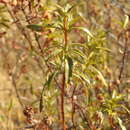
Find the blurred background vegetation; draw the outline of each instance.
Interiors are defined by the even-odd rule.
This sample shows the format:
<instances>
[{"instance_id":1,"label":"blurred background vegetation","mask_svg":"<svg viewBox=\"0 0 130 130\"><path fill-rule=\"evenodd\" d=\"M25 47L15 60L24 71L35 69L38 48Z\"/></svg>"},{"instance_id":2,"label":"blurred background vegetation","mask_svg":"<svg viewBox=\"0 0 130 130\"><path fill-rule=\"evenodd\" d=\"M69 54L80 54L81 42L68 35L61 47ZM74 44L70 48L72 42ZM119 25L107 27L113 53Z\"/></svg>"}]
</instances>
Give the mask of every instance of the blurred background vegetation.
<instances>
[{"instance_id":1,"label":"blurred background vegetation","mask_svg":"<svg viewBox=\"0 0 130 130\"><path fill-rule=\"evenodd\" d=\"M0 0L0 120L1 130L14 130L27 129L29 128L39 130L63 130L62 96L64 95L64 106L65 129L72 130L130 130L130 0ZM62 92L62 75L65 76L65 90L64 94ZM67 31L67 48L66 45L66 34ZM67 18L66 23L63 21Z\"/></svg>"}]
</instances>

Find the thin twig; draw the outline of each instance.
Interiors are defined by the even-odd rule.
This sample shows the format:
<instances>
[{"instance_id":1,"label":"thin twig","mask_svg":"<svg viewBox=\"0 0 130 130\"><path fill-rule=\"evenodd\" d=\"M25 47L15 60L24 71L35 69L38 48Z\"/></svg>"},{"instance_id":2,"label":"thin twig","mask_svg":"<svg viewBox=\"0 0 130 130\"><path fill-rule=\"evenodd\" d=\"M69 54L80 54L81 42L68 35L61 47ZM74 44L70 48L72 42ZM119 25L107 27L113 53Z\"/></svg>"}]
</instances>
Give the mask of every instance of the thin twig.
<instances>
[{"instance_id":1,"label":"thin twig","mask_svg":"<svg viewBox=\"0 0 130 130\"><path fill-rule=\"evenodd\" d=\"M119 80L121 80L124 68L125 63L125 59L127 52L127 39L125 42L124 50L121 62L121 66L119 74L119 78L118 76Z\"/></svg>"},{"instance_id":2,"label":"thin twig","mask_svg":"<svg viewBox=\"0 0 130 130\"><path fill-rule=\"evenodd\" d=\"M24 105L19 94L17 87L15 78L15 74L12 74L12 83L14 87L16 94L18 100L22 108L24 108Z\"/></svg>"},{"instance_id":3,"label":"thin twig","mask_svg":"<svg viewBox=\"0 0 130 130\"><path fill-rule=\"evenodd\" d=\"M125 43L123 55L121 61L121 65L118 78L120 82L123 74L125 64L125 60L127 52L128 44L129 30L130 29L128 29L124 31L122 35L124 34L125 39ZM118 91L121 92L119 85L118 86ZM120 39L120 36L119 37Z\"/></svg>"}]
</instances>

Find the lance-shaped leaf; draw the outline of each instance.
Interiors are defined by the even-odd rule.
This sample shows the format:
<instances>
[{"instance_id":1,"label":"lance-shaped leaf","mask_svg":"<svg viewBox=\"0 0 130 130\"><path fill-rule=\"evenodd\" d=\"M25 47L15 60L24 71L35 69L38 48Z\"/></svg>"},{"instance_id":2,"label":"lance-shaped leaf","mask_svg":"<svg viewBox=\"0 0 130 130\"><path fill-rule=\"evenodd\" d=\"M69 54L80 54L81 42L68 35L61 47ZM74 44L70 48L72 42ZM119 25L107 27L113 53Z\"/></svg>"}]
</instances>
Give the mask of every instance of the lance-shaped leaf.
<instances>
[{"instance_id":1,"label":"lance-shaped leaf","mask_svg":"<svg viewBox=\"0 0 130 130\"><path fill-rule=\"evenodd\" d=\"M90 67L97 73L103 84L107 87L108 85L101 72L93 66Z\"/></svg>"},{"instance_id":2,"label":"lance-shaped leaf","mask_svg":"<svg viewBox=\"0 0 130 130\"><path fill-rule=\"evenodd\" d=\"M68 45L70 46L69 47L73 48L77 47L85 49L88 49L86 45L81 43L72 43Z\"/></svg>"},{"instance_id":3,"label":"lance-shaped leaf","mask_svg":"<svg viewBox=\"0 0 130 130\"><path fill-rule=\"evenodd\" d=\"M77 49L70 49L70 51L69 49L70 53L76 56L79 56L83 58L84 59L87 57L85 55L81 50Z\"/></svg>"},{"instance_id":4,"label":"lance-shaped leaf","mask_svg":"<svg viewBox=\"0 0 130 130\"><path fill-rule=\"evenodd\" d=\"M122 120L121 120L118 116L117 119L122 130L126 130L126 128L123 124Z\"/></svg>"},{"instance_id":5,"label":"lance-shaped leaf","mask_svg":"<svg viewBox=\"0 0 130 130\"><path fill-rule=\"evenodd\" d=\"M8 107L8 111L10 111L12 109L13 105L13 100L11 99Z\"/></svg>"},{"instance_id":6,"label":"lance-shaped leaf","mask_svg":"<svg viewBox=\"0 0 130 130\"><path fill-rule=\"evenodd\" d=\"M62 16L65 16L66 14L66 13L63 7L57 4L55 4L55 7L58 9L56 9L58 13Z\"/></svg>"},{"instance_id":7,"label":"lance-shaped leaf","mask_svg":"<svg viewBox=\"0 0 130 130\"><path fill-rule=\"evenodd\" d=\"M71 76L72 78L73 65L73 60L69 57L67 56L66 60L65 61L65 71L66 83L69 83L70 81Z\"/></svg>"},{"instance_id":8,"label":"lance-shaped leaf","mask_svg":"<svg viewBox=\"0 0 130 130\"><path fill-rule=\"evenodd\" d=\"M28 27L26 28L32 29L30 30L35 31L42 32L43 30L43 26L35 24L31 24L26 26Z\"/></svg>"},{"instance_id":9,"label":"lance-shaped leaf","mask_svg":"<svg viewBox=\"0 0 130 130\"><path fill-rule=\"evenodd\" d=\"M68 13L74 8L77 6L78 6L82 3L80 2L77 3L72 6L71 6L67 9L67 13Z\"/></svg>"},{"instance_id":10,"label":"lance-shaped leaf","mask_svg":"<svg viewBox=\"0 0 130 130\"><path fill-rule=\"evenodd\" d=\"M127 15L125 15L125 20L123 26L123 28L126 28L129 21L129 16Z\"/></svg>"},{"instance_id":11,"label":"lance-shaped leaf","mask_svg":"<svg viewBox=\"0 0 130 130\"><path fill-rule=\"evenodd\" d=\"M50 74L47 80L48 81L46 81L44 86L50 87L52 80L57 73L58 72L52 72L54 73Z\"/></svg>"},{"instance_id":12,"label":"lance-shaped leaf","mask_svg":"<svg viewBox=\"0 0 130 130\"><path fill-rule=\"evenodd\" d=\"M44 94L41 94L39 106L39 111L41 112L43 108L43 96L42 95Z\"/></svg>"},{"instance_id":13,"label":"lance-shaped leaf","mask_svg":"<svg viewBox=\"0 0 130 130\"><path fill-rule=\"evenodd\" d=\"M86 28L84 27L73 27L74 29L78 29L83 31L87 33L90 37L93 37L92 33Z\"/></svg>"},{"instance_id":14,"label":"lance-shaped leaf","mask_svg":"<svg viewBox=\"0 0 130 130\"><path fill-rule=\"evenodd\" d=\"M49 87L50 87L52 81L55 76L56 76L57 72L52 72L54 73L50 74L47 80L43 86L43 88L41 94L39 107L40 113L42 111L43 107L43 98L44 90L46 86Z\"/></svg>"},{"instance_id":15,"label":"lance-shaped leaf","mask_svg":"<svg viewBox=\"0 0 130 130\"><path fill-rule=\"evenodd\" d=\"M63 51L62 49L56 49L58 50L54 50L47 58L46 60L47 62L50 58L54 57L53 58Z\"/></svg>"},{"instance_id":16,"label":"lance-shaped leaf","mask_svg":"<svg viewBox=\"0 0 130 130\"><path fill-rule=\"evenodd\" d=\"M83 80L88 84L90 84L90 81L88 77L86 77L88 76L82 73L78 72L78 74L77 75L81 77L82 81Z\"/></svg>"},{"instance_id":17,"label":"lance-shaped leaf","mask_svg":"<svg viewBox=\"0 0 130 130\"><path fill-rule=\"evenodd\" d=\"M130 116L130 111L126 106L122 105L120 106L125 109Z\"/></svg>"}]
</instances>

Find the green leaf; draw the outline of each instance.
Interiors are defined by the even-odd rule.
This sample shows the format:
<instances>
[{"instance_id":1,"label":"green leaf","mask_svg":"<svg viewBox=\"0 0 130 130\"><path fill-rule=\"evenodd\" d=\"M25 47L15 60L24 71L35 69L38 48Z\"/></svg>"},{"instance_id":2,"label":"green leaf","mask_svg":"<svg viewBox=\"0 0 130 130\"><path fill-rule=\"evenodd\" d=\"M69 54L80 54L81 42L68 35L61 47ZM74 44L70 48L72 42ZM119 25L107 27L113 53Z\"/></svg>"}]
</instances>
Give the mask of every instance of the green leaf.
<instances>
[{"instance_id":1,"label":"green leaf","mask_svg":"<svg viewBox=\"0 0 130 130\"><path fill-rule=\"evenodd\" d=\"M117 119L122 130L127 130L125 126L124 126L122 121L118 116Z\"/></svg>"},{"instance_id":2,"label":"green leaf","mask_svg":"<svg viewBox=\"0 0 130 130\"><path fill-rule=\"evenodd\" d=\"M73 27L74 29L78 29L83 31L87 33L90 37L93 37L92 33L86 28L84 27Z\"/></svg>"},{"instance_id":3,"label":"green leaf","mask_svg":"<svg viewBox=\"0 0 130 130\"><path fill-rule=\"evenodd\" d=\"M69 77L72 77L73 65L73 60L69 57L67 57L67 59L69 67Z\"/></svg>"},{"instance_id":4,"label":"green leaf","mask_svg":"<svg viewBox=\"0 0 130 130\"><path fill-rule=\"evenodd\" d=\"M52 80L55 76L57 73L58 72L52 72L54 73L50 74L47 80L43 86L43 88L41 94L39 107L40 113L42 111L43 107L43 94L45 89L45 85L46 86L50 87Z\"/></svg>"},{"instance_id":5,"label":"green leaf","mask_svg":"<svg viewBox=\"0 0 130 130\"><path fill-rule=\"evenodd\" d=\"M33 96L34 94L34 89L32 83L30 86L30 91Z\"/></svg>"},{"instance_id":6,"label":"green leaf","mask_svg":"<svg viewBox=\"0 0 130 130\"><path fill-rule=\"evenodd\" d=\"M43 108L43 96L45 88L45 87L44 83L43 86L42 91L40 97L39 110L41 112Z\"/></svg>"},{"instance_id":7,"label":"green leaf","mask_svg":"<svg viewBox=\"0 0 130 130\"><path fill-rule=\"evenodd\" d=\"M90 84L90 80L88 79L86 75L79 73L79 74L86 82L86 83Z\"/></svg>"},{"instance_id":8,"label":"green leaf","mask_svg":"<svg viewBox=\"0 0 130 130\"><path fill-rule=\"evenodd\" d=\"M73 7L69 4L67 4L64 9L64 11L68 13L71 9Z\"/></svg>"},{"instance_id":9,"label":"green leaf","mask_svg":"<svg viewBox=\"0 0 130 130\"><path fill-rule=\"evenodd\" d=\"M79 78L83 80L88 84L90 84L90 81L85 74L79 72L78 71L76 75L78 76L76 77L81 77Z\"/></svg>"},{"instance_id":10,"label":"green leaf","mask_svg":"<svg viewBox=\"0 0 130 130\"><path fill-rule=\"evenodd\" d=\"M96 73L100 76L99 77L104 85L107 87L108 86L107 83L104 78L101 72L93 66L91 66L92 70L94 70L96 72L98 72Z\"/></svg>"},{"instance_id":11,"label":"green leaf","mask_svg":"<svg viewBox=\"0 0 130 130\"><path fill-rule=\"evenodd\" d=\"M8 111L10 111L12 109L13 105L13 100L11 99L8 107Z\"/></svg>"},{"instance_id":12,"label":"green leaf","mask_svg":"<svg viewBox=\"0 0 130 130\"><path fill-rule=\"evenodd\" d=\"M79 2L71 6L67 9L67 13L71 11L71 10L77 6L78 6L82 3Z\"/></svg>"},{"instance_id":13,"label":"green leaf","mask_svg":"<svg viewBox=\"0 0 130 130\"><path fill-rule=\"evenodd\" d=\"M73 75L75 77L79 79L84 86L86 82L82 79L82 77L74 72Z\"/></svg>"},{"instance_id":14,"label":"green leaf","mask_svg":"<svg viewBox=\"0 0 130 130\"><path fill-rule=\"evenodd\" d=\"M117 93L115 89L114 91L113 89L112 98L116 98Z\"/></svg>"},{"instance_id":15,"label":"green leaf","mask_svg":"<svg viewBox=\"0 0 130 130\"><path fill-rule=\"evenodd\" d=\"M66 58L65 60L65 81L67 86L69 79L69 66Z\"/></svg>"},{"instance_id":16,"label":"green leaf","mask_svg":"<svg viewBox=\"0 0 130 130\"><path fill-rule=\"evenodd\" d=\"M112 52L110 49L102 47L95 47L98 49L104 50L105 51Z\"/></svg>"},{"instance_id":17,"label":"green leaf","mask_svg":"<svg viewBox=\"0 0 130 130\"><path fill-rule=\"evenodd\" d=\"M43 96L41 95L39 106L39 111L41 112L43 108Z\"/></svg>"},{"instance_id":18,"label":"green leaf","mask_svg":"<svg viewBox=\"0 0 130 130\"><path fill-rule=\"evenodd\" d=\"M89 63L91 61L89 60L93 57L94 53L95 52L91 52L88 57L87 59Z\"/></svg>"},{"instance_id":19,"label":"green leaf","mask_svg":"<svg viewBox=\"0 0 130 130\"><path fill-rule=\"evenodd\" d=\"M55 76L57 72L52 72L54 73L50 74L47 80L44 85L45 86L51 87L50 86L51 82L54 77Z\"/></svg>"},{"instance_id":20,"label":"green leaf","mask_svg":"<svg viewBox=\"0 0 130 130\"><path fill-rule=\"evenodd\" d=\"M130 110L126 107L123 105L121 105L122 107L123 108L127 111L130 116Z\"/></svg>"},{"instance_id":21,"label":"green leaf","mask_svg":"<svg viewBox=\"0 0 130 130\"><path fill-rule=\"evenodd\" d=\"M34 31L42 32L43 31L43 27L41 25L33 24L29 24L31 25L27 25L27 29L28 28Z\"/></svg>"},{"instance_id":22,"label":"green leaf","mask_svg":"<svg viewBox=\"0 0 130 130\"><path fill-rule=\"evenodd\" d=\"M84 61L80 58L76 56L71 56L73 59L74 60L79 63L82 64L84 64L86 62Z\"/></svg>"},{"instance_id":23,"label":"green leaf","mask_svg":"<svg viewBox=\"0 0 130 130\"><path fill-rule=\"evenodd\" d=\"M68 45L71 47L80 47L81 48L88 49L86 45L81 43L72 43Z\"/></svg>"},{"instance_id":24,"label":"green leaf","mask_svg":"<svg viewBox=\"0 0 130 130\"><path fill-rule=\"evenodd\" d=\"M70 49L70 51L69 49L70 53L76 56L79 56L83 58L84 59L86 59L86 57L83 52L78 49Z\"/></svg>"},{"instance_id":25,"label":"green leaf","mask_svg":"<svg viewBox=\"0 0 130 130\"><path fill-rule=\"evenodd\" d=\"M53 58L57 55L62 52L62 49L58 49L54 50L47 58L46 61L50 60L49 59L53 57Z\"/></svg>"},{"instance_id":26,"label":"green leaf","mask_svg":"<svg viewBox=\"0 0 130 130\"><path fill-rule=\"evenodd\" d=\"M57 4L55 4L55 5L57 9L57 11L61 16L65 16L66 14L66 13L63 7Z\"/></svg>"},{"instance_id":27,"label":"green leaf","mask_svg":"<svg viewBox=\"0 0 130 130\"><path fill-rule=\"evenodd\" d=\"M65 63L65 69L66 83L68 84L70 81L71 76L72 78L73 65L73 60L69 57L67 56Z\"/></svg>"}]
</instances>

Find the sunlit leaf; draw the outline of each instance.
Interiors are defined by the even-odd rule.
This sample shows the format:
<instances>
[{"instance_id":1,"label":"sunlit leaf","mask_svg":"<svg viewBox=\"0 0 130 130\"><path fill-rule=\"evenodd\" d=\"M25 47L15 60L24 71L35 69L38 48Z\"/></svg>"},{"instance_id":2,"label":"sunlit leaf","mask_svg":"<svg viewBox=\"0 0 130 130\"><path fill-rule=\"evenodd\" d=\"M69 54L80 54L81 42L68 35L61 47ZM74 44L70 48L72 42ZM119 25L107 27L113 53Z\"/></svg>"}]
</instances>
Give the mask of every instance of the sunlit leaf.
<instances>
[{"instance_id":1,"label":"sunlit leaf","mask_svg":"<svg viewBox=\"0 0 130 130\"><path fill-rule=\"evenodd\" d=\"M77 75L81 77L82 81L83 80L88 84L90 84L90 81L88 77L86 77L88 76L82 73L78 72L78 74Z\"/></svg>"},{"instance_id":2,"label":"sunlit leaf","mask_svg":"<svg viewBox=\"0 0 130 130\"><path fill-rule=\"evenodd\" d=\"M130 116L130 110L126 107L123 105L121 105L128 113Z\"/></svg>"},{"instance_id":3,"label":"sunlit leaf","mask_svg":"<svg viewBox=\"0 0 130 130\"><path fill-rule=\"evenodd\" d=\"M127 28L126 27L129 21L129 16L127 15L125 15L125 20L123 26L123 28Z\"/></svg>"},{"instance_id":4,"label":"sunlit leaf","mask_svg":"<svg viewBox=\"0 0 130 130\"><path fill-rule=\"evenodd\" d=\"M70 11L72 6L69 4L67 4L64 9L66 11L64 12L69 12Z\"/></svg>"},{"instance_id":5,"label":"sunlit leaf","mask_svg":"<svg viewBox=\"0 0 130 130\"><path fill-rule=\"evenodd\" d=\"M55 5L57 9L57 11L61 16L65 16L66 14L65 10L64 9L64 8L57 4L55 4Z\"/></svg>"},{"instance_id":6,"label":"sunlit leaf","mask_svg":"<svg viewBox=\"0 0 130 130\"><path fill-rule=\"evenodd\" d=\"M123 124L122 120L118 117L117 117L119 124L122 130L127 130L125 126Z\"/></svg>"},{"instance_id":7,"label":"sunlit leaf","mask_svg":"<svg viewBox=\"0 0 130 130\"><path fill-rule=\"evenodd\" d=\"M71 47L80 47L81 48L88 49L86 45L81 43L72 43L68 45Z\"/></svg>"},{"instance_id":8,"label":"sunlit leaf","mask_svg":"<svg viewBox=\"0 0 130 130\"><path fill-rule=\"evenodd\" d=\"M84 27L73 27L74 29L78 29L83 31L87 33L90 37L93 37L92 33L86 28Z\"/></svg>"},{"instance_id":9,"label":"sunlit leaf","mask_svg":"<svg viewBox=\"0 0 130 130\"><path fill-rule=\"evenodd\" d=\"M73 53L73 55L82 57L84 60L86 57L83 52L78 49L71 49L73 50L69 50L72 55Z\"/></svg>"},{"instance_id":10,"label":"sunlit leaf","mask_svg":"<svg viewBox=\"0 0 130 130\"><path fill-rule=\"evenodd\" d=\"M104 50L105 51L112 52L110 49L102 47L95 47L98 49Z\"/></svg>"},{"instance_id":11,"label":"sunlit leaf","mask_svg":"<svg viewBox=\"0 0 130 130\"><path fill-rule=\"evenodd\" d=\"M58 49L54 50L47 58L46 60L47 62L50 58L54 57L53 58L63 51L62 49Z\"/></svg>"},{"instance_id":12,"label":"sunlit leaf","mask_svg":"<svg viewBox=\"0 0 130 130\"><path fill-rule=\"evenodd\" d=\"M89 55L87 60L89 61L87 62L91 62L89 60L93 57L94 53L95 52L91 52Z\"/></svg>"},{"instance_id":13,"label":"sunlit leaf","mask_svg":"<svg viewBox=\"0 0 130 130\"><path fill-rule=\"evenodd\" d=\"M107 87L108 86L107 83L102 74L99 70L92 66L91 68L96 72L98 72L96 73L100 76L99 77L104 85Z\"/></svg>"},{"instance_id":14,"label":"sunlit leaf","mask_svg":"<svg viewBox=\"0 0 130 130\"><path fill-rule=\"evenodd\" d=\"M86 82L83 80L81 76L74 72L73 75L75 77L80 80L81 83L85 85Z\"/></svg>"},{"instance_id":15,"label":"sunlit leaf","mask_svg":"<svg viewBox=\"0 0 130 130\"><path fill-rule=\"evenodd\" d=\"M115 98L117 94L116 90L113 90L112 97L113 98Z\"/></svg>"},{"instance_id":16,"label":"sunlit leaf","mask_svg":"<svg viewBox=\"0 0 130 130\"><path fill-rule=\"evenodd\" d=\"M68 8L66 9L67 11L68 14L74 7L75 9L75 7L80 5L80 3L77 3L75 4L71 6L72 5L68 6ZM67 5L68 5L68 4L67 3Z\"/></svg>"}]
</instances>

